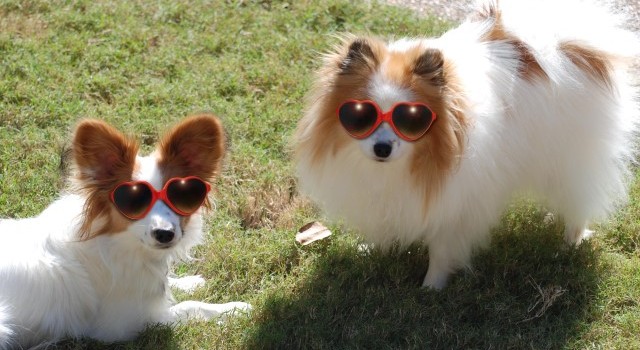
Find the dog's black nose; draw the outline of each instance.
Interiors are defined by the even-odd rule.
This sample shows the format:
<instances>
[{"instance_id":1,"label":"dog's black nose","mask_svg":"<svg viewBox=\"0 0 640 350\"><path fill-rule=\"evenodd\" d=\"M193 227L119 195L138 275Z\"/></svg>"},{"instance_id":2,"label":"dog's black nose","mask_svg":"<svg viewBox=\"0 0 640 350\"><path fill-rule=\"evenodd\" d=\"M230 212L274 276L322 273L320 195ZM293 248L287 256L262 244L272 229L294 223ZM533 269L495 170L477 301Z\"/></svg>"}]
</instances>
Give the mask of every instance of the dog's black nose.
<instances>
[{"instance_id":1,"label":"dog's black nose","mask_svg":"<svg viewBox=\"0 0 640 350\"><path fill-rule=\"evenodd\" d=\"M388 158L392 151L392 145L387 143L376 143L373 147L374 152L377 157L382 158Z\"/></svg>"},{"instance_id":2,"label":"dog's black nose","mask_svg":"<svg viewBox=\"0 0 640 350\"><path fill-rule=\"evenodd\" d=\"M155 239L160 243L165 244L170 242L174 239L175 233L174 231L170 230L161 229L157 229L152 231L152 234Z\"/></svg>"}]
</instances>

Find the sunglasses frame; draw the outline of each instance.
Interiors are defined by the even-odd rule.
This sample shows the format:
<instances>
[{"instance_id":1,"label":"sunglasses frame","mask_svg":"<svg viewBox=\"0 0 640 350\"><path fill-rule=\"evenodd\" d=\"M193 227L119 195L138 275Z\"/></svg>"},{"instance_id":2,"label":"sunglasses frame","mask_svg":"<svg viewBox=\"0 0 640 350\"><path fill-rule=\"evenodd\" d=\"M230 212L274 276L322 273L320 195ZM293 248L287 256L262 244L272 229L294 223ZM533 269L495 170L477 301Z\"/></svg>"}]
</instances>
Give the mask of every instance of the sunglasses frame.
<instances>
[{"instance_id":1,"label":"sunglasses frame","mask_svg":"<svg viewBox=\"0 0 640 350\"><path fill-rule=\"evenodd\" d=\"M180 210L171 202L167 196L167 189L170 184L176 181L182 181L195 179L204 183L206 189L204 198L198 207L199 208L203 205L206 200L207 196L211 189L211 184L208 182L196 176L188 176L186 177L175 177L168 179L163 187L160 191L156 190L149 182L143 180L137 181L128 181L122 182L115 186L110 195L110 200L121 214L131 220L138 220L144 218L151 210L157 200L161 200L173 211L177 214L183 216L187 216L193 214L197 209L192 212L185 212ZM140 216L134 216L128 215L121 211L115 200L115 194L116 190L125 185L146 185L151 191L151 199L145 211Z\"/></svg>"},{"instance_id":2,"label":"sunglasses frame","mask_svg":"<svg viewBox=\"0 0 640 350\"><path fill-rule=\"evenodd\" d=\"M418 102L396 102L387 112L383 112L377 103L371 100L363 100L349 99L340 104L336 112L339 121L345 131L352 137L356 139L364 139L370 136L383 122L387 122L391 127L396 135L397 135L402 139L409 142L416 141L426 134L437 118L436 114L428 105ZM393 112L397 107L402 105L411 106L418 106L426 108L431 114L431 121L420 135L416 137L408 137L400 132L396 127L392 118ZM377 112L377 117L376 121L369 131L362 135L354 135L345 127L340 118L340 111L347 103L359 103L363 104L365 103L373 105Z\"/></svg>"}]
</instances>

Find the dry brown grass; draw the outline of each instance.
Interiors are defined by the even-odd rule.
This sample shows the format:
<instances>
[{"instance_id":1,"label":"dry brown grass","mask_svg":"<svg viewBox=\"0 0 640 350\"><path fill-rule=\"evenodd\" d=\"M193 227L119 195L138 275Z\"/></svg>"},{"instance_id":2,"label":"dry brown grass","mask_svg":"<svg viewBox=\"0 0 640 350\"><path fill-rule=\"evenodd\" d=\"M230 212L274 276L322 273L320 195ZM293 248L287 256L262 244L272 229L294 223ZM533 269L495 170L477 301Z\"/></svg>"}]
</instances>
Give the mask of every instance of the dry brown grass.
<instances>
[{"instance_id":1,"label":"dry brown grass","mask_svg":"<svg viewBox=\"0 0 640 350\"><path fill-rule=\"evenodd\" d=\"M29 15L12 13L12 15L8 16L0 10L0 32L2 32L16 37L23 38L43 37L47 32L48 26L47 22L38 14L31 14Z\"/></svg>"}]
</instances>

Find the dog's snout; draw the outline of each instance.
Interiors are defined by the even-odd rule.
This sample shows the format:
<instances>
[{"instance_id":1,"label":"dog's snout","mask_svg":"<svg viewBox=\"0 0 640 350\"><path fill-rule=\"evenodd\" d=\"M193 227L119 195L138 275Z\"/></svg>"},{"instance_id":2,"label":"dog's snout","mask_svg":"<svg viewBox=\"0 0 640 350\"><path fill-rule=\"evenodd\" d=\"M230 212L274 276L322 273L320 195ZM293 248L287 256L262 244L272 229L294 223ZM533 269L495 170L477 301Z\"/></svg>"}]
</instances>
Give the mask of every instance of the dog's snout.
<instances>
[{"instance_id":1,"label":"dog's snout","mask_svg":"<svg viewBox=\"0 0 640 350\"><path fill-rule=\"evenodd\" d=\"M389 157L392 151L392 145L388 143L376 143L373 147L374 153L377 157L381 158L385 158Z\"/></svg>"},{"instance_id":2,"label":"dog's snout","mask_svg":"<svg viewBox=\"0 0 640 350\"><path fill-rule=\"evenodd\" d=\"M175 236L175 232L172 230L161 229L157 229L152 231L152 234L155 239L160 243L164 244L169 243L173 240Z\"/></svg>"}]
</instances>

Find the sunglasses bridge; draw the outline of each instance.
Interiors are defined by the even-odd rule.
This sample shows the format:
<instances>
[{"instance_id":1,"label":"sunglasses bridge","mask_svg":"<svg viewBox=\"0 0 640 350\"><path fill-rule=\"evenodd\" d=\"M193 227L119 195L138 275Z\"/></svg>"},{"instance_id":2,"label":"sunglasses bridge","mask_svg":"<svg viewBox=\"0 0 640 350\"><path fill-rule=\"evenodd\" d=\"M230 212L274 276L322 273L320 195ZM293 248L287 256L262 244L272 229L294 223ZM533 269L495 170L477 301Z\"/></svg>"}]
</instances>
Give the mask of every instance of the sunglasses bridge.
<instances>
[{"instance_id":1,"label":"sunglasses bridge","mask_svg":"<svg viewBox=\"0 0 640 350\"><path fill-rule=\"evenodd\" d=\"M436 114L426 105L422 103L412 102L399 102L394 105L385 114L374 101L366 100L347 100L338 107L337 114L340 122L348 133L353 137L357 139L364 139L371 135L383 122L387 122L398 136L406 141L412 142L422 137L429 129L436 119Z\"/></svg>"}]
</instances>

